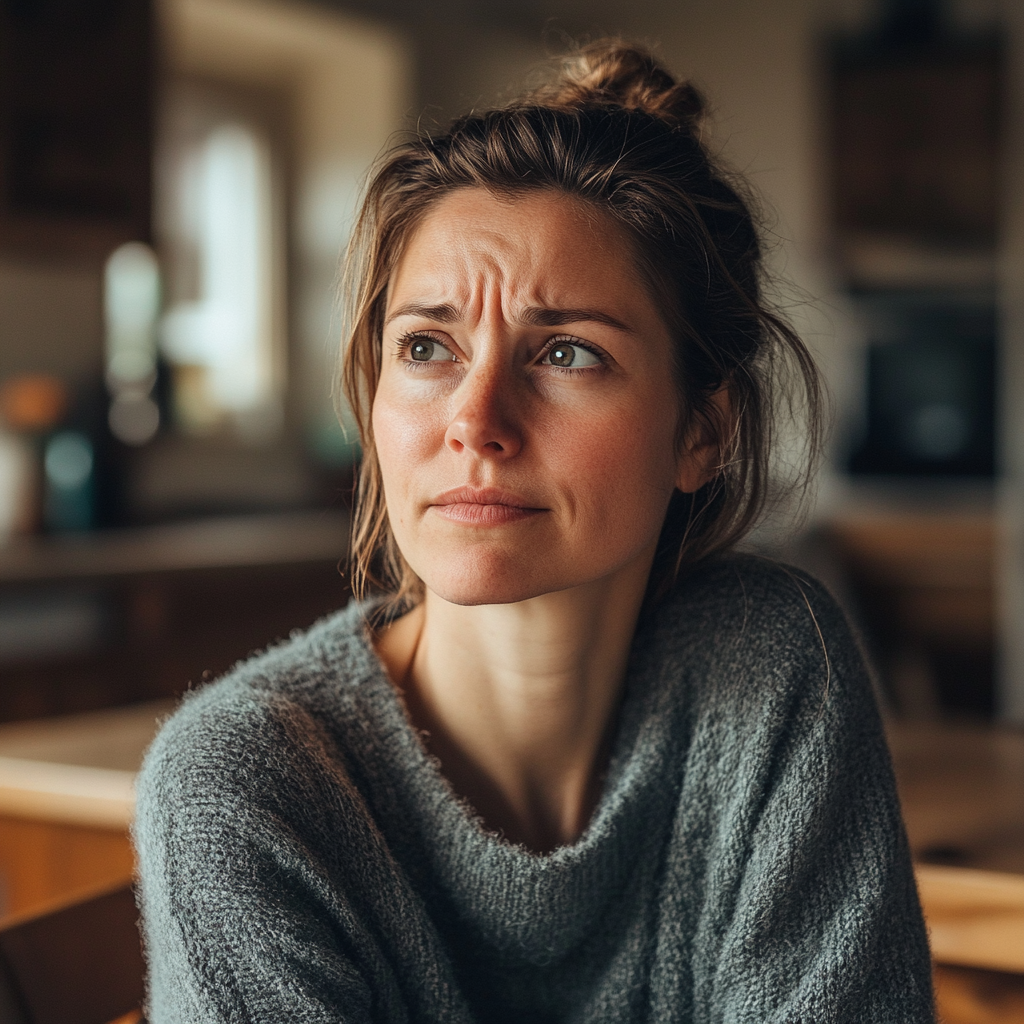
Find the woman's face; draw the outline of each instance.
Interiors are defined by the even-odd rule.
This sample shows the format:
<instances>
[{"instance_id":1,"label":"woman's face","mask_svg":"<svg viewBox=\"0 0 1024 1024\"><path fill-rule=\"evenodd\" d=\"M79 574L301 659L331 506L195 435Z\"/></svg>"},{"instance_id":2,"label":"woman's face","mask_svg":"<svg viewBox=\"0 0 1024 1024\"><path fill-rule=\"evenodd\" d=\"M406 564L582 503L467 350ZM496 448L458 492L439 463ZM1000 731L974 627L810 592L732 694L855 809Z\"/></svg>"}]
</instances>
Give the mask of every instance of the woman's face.
<instances>
[{"instance_id":1,"label":"woman's face","mask_svg":"<svg viewBox=\"0 0 1024 1024\"><path fill-rule=\"evenodd\" d=\"M670 337L633 265L626 236L609 217L552 192L501 201L482 189L461 189L434 205L411 237L389 285L381 375L372 410L372 424L391 526L404 558L432 592L456 604L502 604L601 580L651 559L674 486L693 491L703 481L692 457L677 456L675 444L679 410Z\"/></svg>"}]
</instances>

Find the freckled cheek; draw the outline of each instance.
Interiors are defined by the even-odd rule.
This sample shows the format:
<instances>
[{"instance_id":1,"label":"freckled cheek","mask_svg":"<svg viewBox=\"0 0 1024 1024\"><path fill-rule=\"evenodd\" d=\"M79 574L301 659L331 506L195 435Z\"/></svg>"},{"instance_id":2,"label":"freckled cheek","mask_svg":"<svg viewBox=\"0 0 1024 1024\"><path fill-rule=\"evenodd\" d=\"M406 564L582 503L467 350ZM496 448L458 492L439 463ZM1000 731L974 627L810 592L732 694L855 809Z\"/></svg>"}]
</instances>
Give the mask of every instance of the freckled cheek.
<instances>
[{"instance_id":1,"label":"freckled cheek","mask_svg":"<svg viewBox=\"0 0 1024 1024\"><path fill-rule=\"evenodd\" d=\"M673 431L669 423L652 423L647 415L631 416L622 414L593 421L569 442L550 452L560 461L574 497L577 514L597 529L610 529L621 521L631 523L633 529L646 525L659 527L674 485Z\"/></svg>"}]
</instances>

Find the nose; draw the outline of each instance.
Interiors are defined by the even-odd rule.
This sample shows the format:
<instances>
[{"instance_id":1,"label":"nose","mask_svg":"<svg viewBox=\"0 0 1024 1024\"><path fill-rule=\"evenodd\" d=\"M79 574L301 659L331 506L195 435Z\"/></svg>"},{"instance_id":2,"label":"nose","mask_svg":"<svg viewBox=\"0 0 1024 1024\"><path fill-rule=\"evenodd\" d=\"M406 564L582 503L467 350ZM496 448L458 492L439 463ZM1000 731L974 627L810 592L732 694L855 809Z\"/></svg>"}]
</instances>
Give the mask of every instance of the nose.
<instances>
[{"instance_id":1,"label":"nose","mask_svg":"<svg viewBox=\"0 0 1024 1024\"><path fill-rule=\"evenodd\" d=\"M456 405L445 434L445 443L453 452L460 453L465 452L483 458L504 460L515 456L522 450L523 437L519 418L517 414L514 382L497 368L481 366L473 369L463 381L455 395Z\"/></svg>"}]
</instances>

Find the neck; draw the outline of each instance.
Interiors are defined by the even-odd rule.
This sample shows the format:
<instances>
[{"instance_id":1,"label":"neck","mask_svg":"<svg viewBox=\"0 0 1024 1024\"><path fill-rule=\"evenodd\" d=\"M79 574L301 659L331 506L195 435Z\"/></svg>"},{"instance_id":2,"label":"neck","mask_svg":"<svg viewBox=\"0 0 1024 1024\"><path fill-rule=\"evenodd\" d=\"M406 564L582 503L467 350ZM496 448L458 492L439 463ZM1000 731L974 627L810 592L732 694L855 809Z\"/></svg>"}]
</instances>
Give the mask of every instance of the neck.
<instances>
[{"instance_id":1,"label":"neck","mask_svg":"<svg viewBox=\"0 0 1024 1024\"><path fill-rule=\"evenodd\" d=\"M380 653L393 679L403 688L413 725L427 734L427 743L456 792L469 801L488 827L541 852L575 841L585 828L599 799L612 728L623 685L629 651L652 560L648 556L597 582L511 604L470 606L451 605L428 590L424 602L380 637Z\"/></svg>"}]
</instances>

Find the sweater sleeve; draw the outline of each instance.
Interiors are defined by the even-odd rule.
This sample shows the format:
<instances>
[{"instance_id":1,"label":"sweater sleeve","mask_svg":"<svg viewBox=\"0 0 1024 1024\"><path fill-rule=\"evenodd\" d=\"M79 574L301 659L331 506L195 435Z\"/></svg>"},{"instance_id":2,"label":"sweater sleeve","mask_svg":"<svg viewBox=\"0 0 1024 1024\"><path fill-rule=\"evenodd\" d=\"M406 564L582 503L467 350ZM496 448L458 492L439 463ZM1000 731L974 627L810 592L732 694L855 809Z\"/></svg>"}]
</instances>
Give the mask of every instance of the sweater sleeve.
<instances>
[{"instance_id":1,"label":"sweater sleeve","mask_svg":"<svg viewBox=\"0 0 1024 1024\"><path fill-rule=\"evenodd\" d=\"M200 692L165 727L149 754L138 783L138 808L134 835L139 861L140 898L149 971L148 1016L153 1024L218 1024L242 1021L365 1024L372 1020L407 1020L394 981L376 955L358 893L390 891L386 879L375 877L372 857L345 857L344 848L374 849L357 796L339 775L332 779L314 744L297 737L283 716L241 701L215 703ZM317 837L333 829L335 852Z\"/></svg>"},{"instance_id":2,"label":"sweater sleeve","mask_svg":"<svg viewBox=\"0 0 1024 1024\"><path fill-rule=\"evenodd\" d=\"M721 709L704 717L703 731L716 734L721 755L703 781L704 805L716 810L702 822L687 823L715 831L704 866L706 902L696 934L692 977L695 1019L710 1024L828 1022L856 1024L931 1024L933 1013L929 952L888 752L863 658L842 614L828 594L813 582L780 569L763 594L750 594L752 611L744 627L746 656L726 673L732 689ZM706 736L695 740L706 751Z\"/></svg>"}]
</instances>

